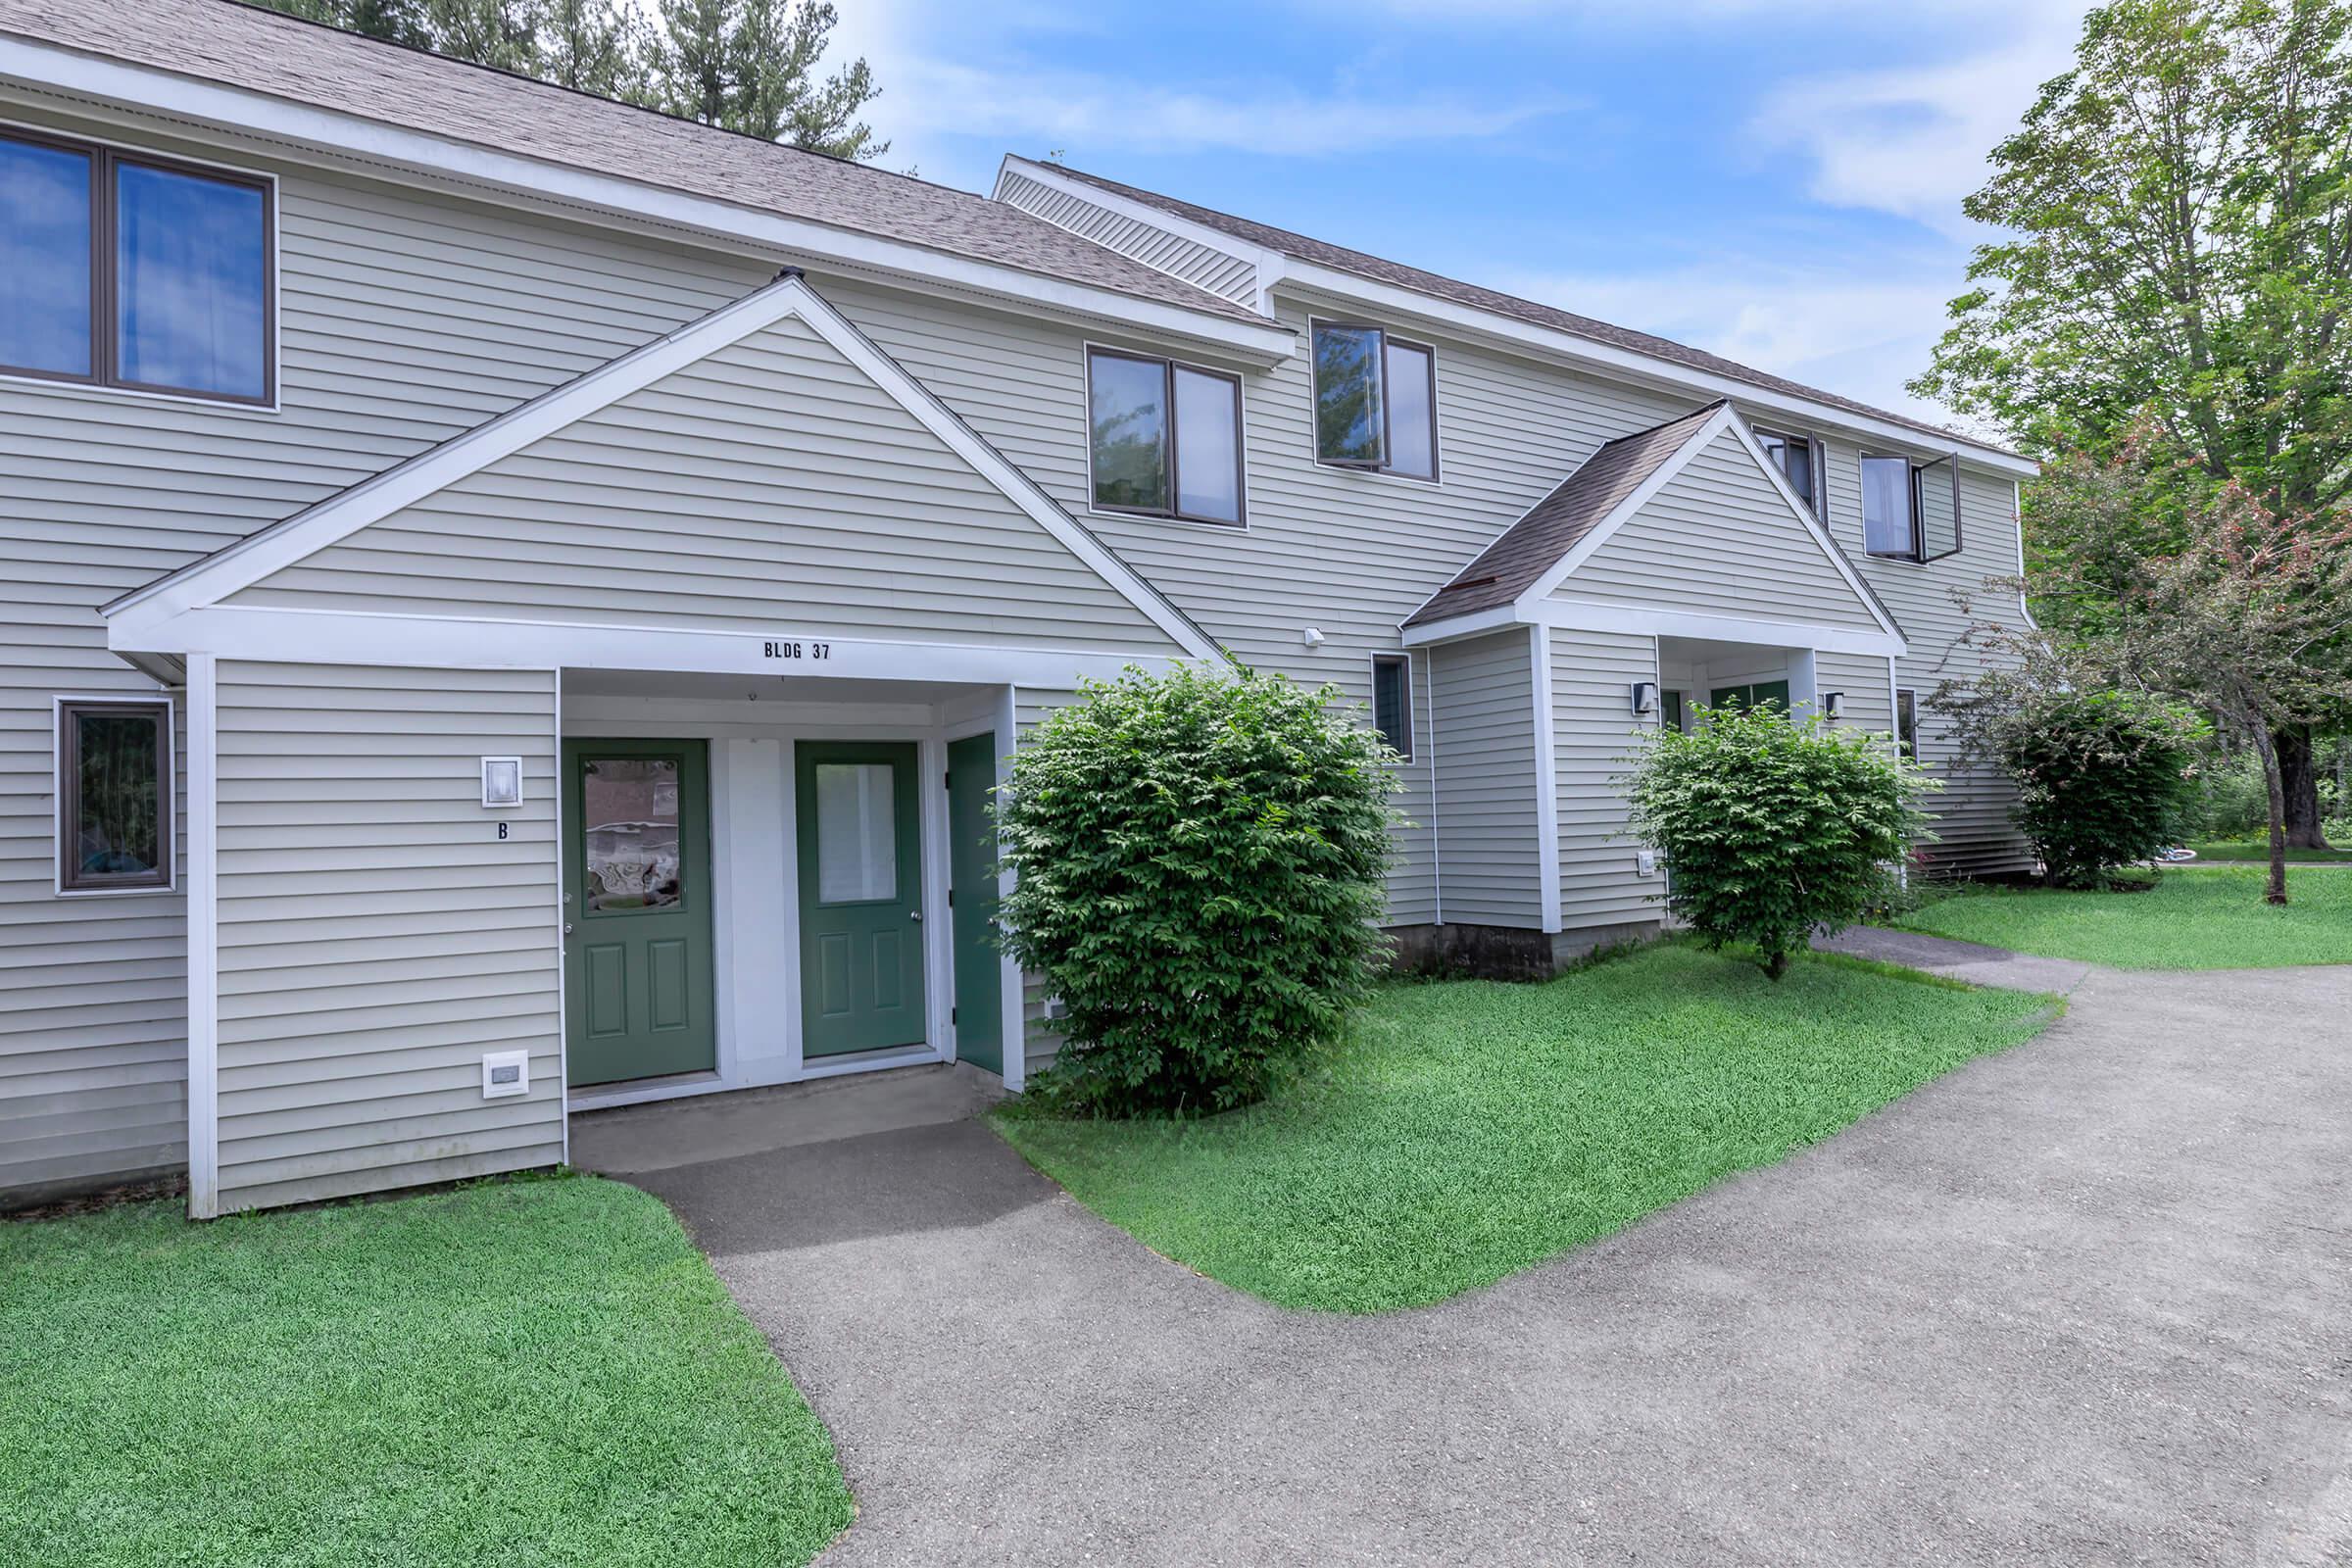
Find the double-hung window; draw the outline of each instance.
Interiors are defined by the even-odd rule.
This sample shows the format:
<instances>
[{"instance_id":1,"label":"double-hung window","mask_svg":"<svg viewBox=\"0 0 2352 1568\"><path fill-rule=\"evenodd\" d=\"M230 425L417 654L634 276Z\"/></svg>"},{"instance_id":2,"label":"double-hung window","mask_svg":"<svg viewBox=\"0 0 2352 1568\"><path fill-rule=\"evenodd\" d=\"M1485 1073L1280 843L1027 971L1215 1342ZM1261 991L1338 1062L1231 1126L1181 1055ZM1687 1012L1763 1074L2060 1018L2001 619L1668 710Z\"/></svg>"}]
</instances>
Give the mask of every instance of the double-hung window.
<instances>
[{"instance_id":1,"label":"double-hung window","mask_svg":"<svg viewBox=\"0 0 2352 1568\"><path fill-rule=\"evenodd\" d=\"M0 131L0 373L262 405L273 399L272 203L270 181L92 144Z\"/></svg>"},{"instance_id":2,"label":"double-hung window","mask_svg":"<svg viewBox=\"0 0 2352 1568\"><path fill-rule=\"evenodd\" d=\"M1824 515L1823 479L1823 444L1816 438L1757 428L1755 437L1767 460L1786 479L1789 487L1817 517Z\"/></svg>"},{"instance_id":3,"label":"double-hung window","mask_svg":"<svg viewBox=\"0 0 2352 1568\"><path fill-rule=\"evenodd\" d=\"M1373 662L1373 715L1375 727L1403 761L1413 760L1413 726L1410 655L1375 655Z\"/></svg>"},{"instance_id":4,"label":"double-hung window","mask_svg":"<svg viewBox=\"0 0 2352 1568\"><path fill-rule=\"evenodd\" d=\"M1922 465L1906 457L1863 455L1861 472L1865 550L1869 556L1925 563L1955 555L1961 546L1957 462L1951 455Z\"/></svg>"},{"instance_id":5,"label":"double-hung window","mask_svg":"<svg viewBox=\"0 0 2352 1568\"><path fill-rule=\"evenodd\" d=\"M1437 396L1434 349L1389 335L1383 328L1364 324L1318 320L1312 324L1315 452L1318 463L1431 480L1438 478Z\"/></svg>"},{"instance_id":6,"label":"double-hung window","mask_svg":"<svg viewBox=\"0 0 2352 1568\"><path fill-rule=\"evenodd\" d=\"M1092 501L1096 509L1237 525L1243 521L1242 389L1239 376L1104 349L1087 354Z\"/></svg>"},{"instance_id":7,"label":"double-hung window","mask_svg":"<svg viewBox=\"0 0 2352 1568\"><path fill-rule=\"evenodd\" d=\"M172 883L172 724L168 702L64 699L57 703L59 889L69 893L168 889Z\"/></svg>"}]
</instances>

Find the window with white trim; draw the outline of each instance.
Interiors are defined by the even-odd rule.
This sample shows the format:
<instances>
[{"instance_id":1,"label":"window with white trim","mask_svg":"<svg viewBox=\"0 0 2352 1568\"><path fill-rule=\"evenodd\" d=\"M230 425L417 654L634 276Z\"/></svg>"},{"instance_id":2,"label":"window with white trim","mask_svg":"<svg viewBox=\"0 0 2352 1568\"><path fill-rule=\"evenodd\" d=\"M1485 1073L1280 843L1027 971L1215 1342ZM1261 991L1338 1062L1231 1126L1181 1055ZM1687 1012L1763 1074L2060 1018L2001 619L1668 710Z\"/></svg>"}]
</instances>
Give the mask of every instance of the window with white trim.
<instances>
[{"instance_id":1,"label":"window with white trim","mask_svg":"<svg viewBox=\"0 0 2352 1568\"><path fill-rule=\"evenodd\" d=\"M274 396L271 196L269 180L70 139L0 131L0 371L60 381L258 404Z\"/></svg>"},{"instance_id":2,"label":"window with white trim","mask_svg":"<svg viewBox=\"0 0 2352 1568\"><path fill-rule=\"evenodd\" d=\"M1926 563L1954 555L1961 547L1957 461L1953 454L1922 464L1905 457L1864 454L1860 460L1865 551L1871 557Z\"/></svg>"},{"instance_id":3,"label":"window with white trim","mask_svg":"<svg viewBox=\"0 0 2352 1568\"><path fill-rule=\"evenodd\" d=\"M168 702L68 699L57 704L57 781L60 889L66 892L121 891L170 888L173 864L172 717Z\"/></svg>"},{"instance_id":4,"label":"window with white trim","mask_svg":"<svg viewBox=\"0 0 2352 1568\"><path fill-rule=\"evenodd\" d=\"M1373 696L1372 709L1375 727L1403 760L1410 762L1413 758L1413 725L1410 655L1375 655L1373 662Z\"/></svg>"},{"instance_id":5,"label":"window with white trim","mask_svg":"<svg viewBox=\"0 0 2352 1568\"><path fill-rule=\"evenodd\" d=\"M1091 495L1096 509L1226 524L1243 522L1242 390L1240 377L1154 358L1107 350L1088 351Z\"/></svg>"},{"instance_id":6,"label":"window with white trim","mask_svg":"<svg viewBox=\"0 0 2352 1568\"><path fill-rule=\"evenodd\" d=\"M1395 337L1380 327L1363 323L1316 320L1311 327L1316 460L1322 464L1432 480L1438 476L1437 396L1434 348Z\"/></svg>"},{"instance_id":7,"label":"window with white trim","mask_svg":"<svg viewBox=\"0 0 2352 1568\"><path fill-rule=\"evenodd\" d=\"M1914 689L1897 688L1895 692L1895 722L1897 749L1902 757L1913 761L1918 760L1918 717L1916 693Z\"/></svg>"}]
</instances>

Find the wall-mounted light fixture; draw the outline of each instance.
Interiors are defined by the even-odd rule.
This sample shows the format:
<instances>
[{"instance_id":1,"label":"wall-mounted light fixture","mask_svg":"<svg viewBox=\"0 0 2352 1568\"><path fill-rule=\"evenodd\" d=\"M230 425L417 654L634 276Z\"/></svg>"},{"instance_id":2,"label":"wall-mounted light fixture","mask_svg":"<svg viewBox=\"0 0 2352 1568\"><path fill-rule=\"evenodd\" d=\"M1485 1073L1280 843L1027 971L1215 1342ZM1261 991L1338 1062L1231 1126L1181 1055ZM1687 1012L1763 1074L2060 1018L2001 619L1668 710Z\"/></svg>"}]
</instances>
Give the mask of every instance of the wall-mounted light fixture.
<instances>
[{"instance_id":1,"label":"wall-mounted light fixture","mask_svg":"<svg viewBox=\"0 0 2352 1568\"><path fill-rule=\"evenodd\" d=\"M1839 691L1831 691L1823 694L1823 710L1827 717L1833 720L1838 719L1841 715L1843 693Z\"/></svg>"},{"instance_id":2,"label":"wall-mounted light fixture","mask_svg":"<svg viewBox=\"0 0 2352 1568\"><path fill-rule=\"evenodd\" d=\"M1655 682L1638 681L1631 684L1630 704L1632 713L1636 716L1649 716L1658 710L1658 686Z\"/></svg>"},{"instance_id":3,"label":"wall-mounted light fixture","mask_svg":"<svg viewBox=\"0 0 2352 1568\"><path fill-rule=\"evenodd\" d=\"M485 808L510 808L521 805L520 758L516 757L482 757L480 762L481 803Z\"/></svg>"}]
</instances>

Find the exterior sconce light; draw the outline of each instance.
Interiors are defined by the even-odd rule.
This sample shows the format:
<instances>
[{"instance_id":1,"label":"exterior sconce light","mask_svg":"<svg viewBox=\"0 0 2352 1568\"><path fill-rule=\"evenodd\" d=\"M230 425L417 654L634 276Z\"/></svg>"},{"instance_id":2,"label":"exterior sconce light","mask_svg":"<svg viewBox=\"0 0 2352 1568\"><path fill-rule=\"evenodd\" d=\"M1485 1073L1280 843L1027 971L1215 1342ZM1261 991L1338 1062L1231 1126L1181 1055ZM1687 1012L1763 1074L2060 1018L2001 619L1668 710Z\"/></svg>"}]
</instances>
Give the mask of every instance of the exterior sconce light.
<instances>
[{"instance_id":1,"label":"exterior sconce light","mask_svg":"<svg viewBox=\"0 0 2352 1568\"><path fill-rule=\"evenodd\" d=\"M1636 716L1649 716L1658 710L1658 686L1655 682L1638 681L1631 684L1631 711Z\"/></svg>"},{"instance_id":2,"label":"exterior sconce light","mask_svg":"<svg viewBox=\"0 0 2352 1568\"><path fill-rule=\"evenodd\" d=\"M482 757L480 762L481 804L486 808L512 808L521 805L521 760L517 757Z\"/></svg>"},{"instance_id":3,"label":"exterior sconce light","mask_svg":"<svg viewBox=\"0 0 2352 1568\"><path fill-rule=\"evenodd\" d=\"M1829 719L1836 720L1841 716L1843 695L1841 691L1832 691L1824 694L1823 701L1824 712Z\"/></svg>"}]
</instances>

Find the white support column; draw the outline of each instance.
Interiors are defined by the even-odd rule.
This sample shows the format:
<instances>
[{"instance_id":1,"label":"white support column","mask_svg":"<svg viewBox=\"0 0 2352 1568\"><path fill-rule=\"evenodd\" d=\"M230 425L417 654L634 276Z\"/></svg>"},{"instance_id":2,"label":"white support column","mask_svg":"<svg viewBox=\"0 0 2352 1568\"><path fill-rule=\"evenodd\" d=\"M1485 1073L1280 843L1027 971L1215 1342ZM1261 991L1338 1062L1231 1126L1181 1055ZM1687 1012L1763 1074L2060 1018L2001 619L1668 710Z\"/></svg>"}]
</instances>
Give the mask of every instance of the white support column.
<instances>
[{"instance_id":1,"label":"white support column","mask_svg":"<svg viewBox=\"0 0 2352 1568\"><path fill-rule=\"evenodd\" d=\"M1815 651L1809 648L1790 649L1788 655L1787 665L1790 694L1790 710L1793 714L1803 710L1820 716L1820 696Z\"/></svg>"},{"instance_id":2,"label":"white support column","mask_svg":"<svg viewBox=\"0 0 2352 1568\"><path fill-rule=\"evenodd\" d=\"M216 660L209 654L193 654L187 660L188 783L186 898L189 1217L206 1220L219 1215L218 1034L219 1018L217 859L218 704Z\"/></svg>"},{"instance_id":3,"label":"white support column","mask_svg":"<svg viewBox=\"0 0 2352 1568\"><path fill-rule=\"evenodd\" d=\"M1539 624L1530 629L1538 830L1538 864L1542 885L1539 905L1544 932L1556 933L1562 929L1560 875L1560 842L1557 804L1557 757L1555 743L1549 626Z\"/></svg>"},{"instance_id":4,"label":"white support column","mask_svg":"<svg viewBox=\"0 0 2352 1568\"><path fill-rule=\"evenodd\" d=\"M1001 989L1003 1082L1007 1091L1019 1092L1025 1086L1025 1042L1023 981L1020 965L1008 954L1001 956ZM996 719L996 750L1000 790L1010 787L1012 755L1017 743L1017 688L1008 684L1002 689ZM1015 877L1010 869L999 868L999 893L1001 901L1012 895Z\"/></svg>"}]
</instances>

